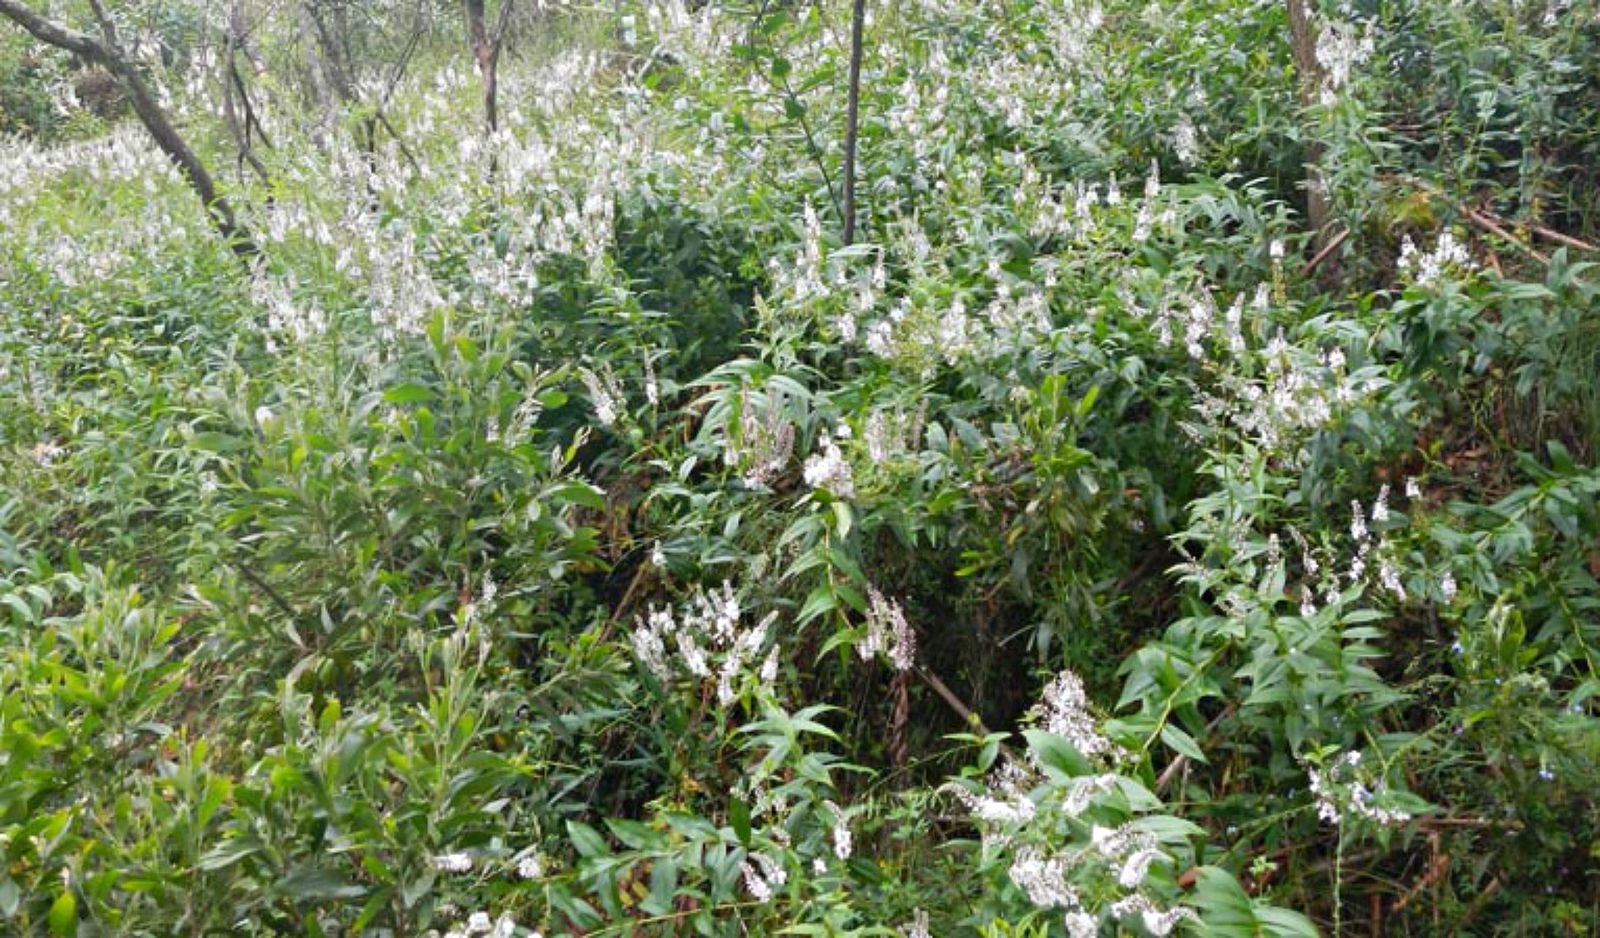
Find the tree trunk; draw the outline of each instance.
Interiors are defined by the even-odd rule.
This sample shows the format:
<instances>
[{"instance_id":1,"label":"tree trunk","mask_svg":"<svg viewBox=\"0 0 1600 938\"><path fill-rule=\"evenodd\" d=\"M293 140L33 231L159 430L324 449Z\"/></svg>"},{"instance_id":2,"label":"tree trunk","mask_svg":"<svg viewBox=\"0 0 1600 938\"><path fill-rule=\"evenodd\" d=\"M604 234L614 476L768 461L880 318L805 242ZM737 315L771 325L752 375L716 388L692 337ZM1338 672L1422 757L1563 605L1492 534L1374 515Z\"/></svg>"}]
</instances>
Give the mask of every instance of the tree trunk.
<instances>
[{"instance_id":1,"label":"tree trunk","mask_svg":"<svg viewBox=\"0 0 1600 938\"><path fill-rule=\"evenodd\" d=\"M851 29L851 42L848 79L846 129L843 177L843 245L848 246L853 243L856 224L856 160L858 140L860 76L863 53L863 40L865 0L854 0Z\"/></svg>"},{"instance_id":2,"label":"tree trunk","mask_svg":"<svg viewBox=\"0 0 1600 938\"><path fill-rule=\"evenodd\" d=\"M478 71L483 82L483 102L485 125L491 135L498 131L498 79L497 74L498 60L509 23L513 0L502 0L496 24L491 33L486 22L485 0L463 0L468 29L468 37Z\"/></svg>"},{"instance_id":3,"label":"tree trunk","mask_svg":"<svg viewBox=\"0 0 1600 938\"><path fill-rule=\"evenodd\" d=\"M1316 31L1304 0L1286 0L1291 37L1291 45L1302 108L1310 108L1316 103L1323 79L1321 68L1316 57ZM1305 147L1307 218L1313 233L1313 245L1319 254L1329 243L1331 214L1321 170L1322 146L1315 140L1307 140Z\"/></svg>"},{"instance_id":4,"label":"tree trunk","mask_svg":"<svg viewBox=\"0 0 1600 938\"><path fill-rule=\"evenodd\" d=\"M305 60L305 66L316 101L317 117L311 128L312 141L319 151L327 149L328 134L335 108L333 91L328 80L325 66L318 52L320 44L312 12L306 3L299 4L299 27Z\"/></svg>"},{"instance_id":5,"label":"tree trunk","mask_svg":"<svg viewBox=\"0 0 1600 938\"><path fill-rule=\"evenodd\" d=\"M91 0L105 38L103 42L44 18L18 0L0 0L0 14L18 24L39 40L105 67L126 89L136 114L156 144L177 168L204 205L215 229L238 256L247 257L259 254L259 249L247 231L237 221L231 205L217 190L211 176L161 108L137 69L122 52L116 41L114 28L97 0Z\"/></svg>"}]
</instances>

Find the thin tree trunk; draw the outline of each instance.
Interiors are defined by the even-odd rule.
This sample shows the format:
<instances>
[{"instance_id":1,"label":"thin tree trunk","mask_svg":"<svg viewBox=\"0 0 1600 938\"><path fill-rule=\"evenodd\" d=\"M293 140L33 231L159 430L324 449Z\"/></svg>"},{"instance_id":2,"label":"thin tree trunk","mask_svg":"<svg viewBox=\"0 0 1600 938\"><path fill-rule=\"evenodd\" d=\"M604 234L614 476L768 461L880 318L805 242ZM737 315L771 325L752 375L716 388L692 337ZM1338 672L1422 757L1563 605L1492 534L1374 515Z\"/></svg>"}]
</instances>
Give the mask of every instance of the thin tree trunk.
<instances>
[{"instance_id":1,"label":"thin tree trunk","mask_svg":"<svg viewBox=\"0 0 1600 938\"><path fill-rule=\"evenodd\" d=\"M311 129L312 141L319 150L325 150L327 146L327 133L334 111L334 93L327 76L327 67L319 53L321 46L319 32L309 3L301 3L299 7L299 25L304 51L306 68L316 100L318 115Z\"/></svg>"},{"instance_id":2,"label":"thin tree trunk","mask_svg":"<svg viewBox=\"0 0 1600 938\"><path fill-rule=\"evenodd\" d=\"M483 85L483 104L486 129L491 135L498 130L498 60L510 19L514 0L502 0L495 26L491 33L486 21L485 0L464 0L470 44Z\"/></svg>"},{"instance_id":3,"label":"thin tree trunk","mask_svg":"<svg viewBox=\"0 0 1600 938\"><path fill-rule=\"evenodd\" d=\"M846 130L843 178L843 242L847 247L853 243L856 224L856 162L858 139L859 117L860 76L863 53L863 40L865 0L854 0L851 28L851 42L848 80Z\"/></svg>"},{"instance_id":4,"label":"thin tree trunk","mask_svg":"<svg viewBox=\"0 0 1600 938\"><path fill-rule=\"evenodd\" d=\"M1302 108L1311 108L1316 102L1324 78L1316 56L1316 30L1305 0L1286 0L1292 50ZM1313 245L1318 253L1328 246L1331 214L1321 169L1322 147L1317 140L1307 140L1305 147L1305 185L1307 197L1307 218L1313 233Z\"/></svg>"},{"instance_id":5,"label":"thin tree trunk","mask_svg":"<svg viewBox=\"0 0 1600 938\"><path fill-rule=\"evenodd\" d=\"M156 144L176 167L204 205L215 229L238 255L245 257L258 255L259 249L246 229L240 225L228 200L218 192L210 174L162 109L137 69L127 58L117 42L115 28L98 0L91 0L91 6L100 24L104 42L46 19L18 0L0 0L0 14L18 24L39 40L103 66L117 78L127 91L136 114Z\"/></svg>"},{"instance_id":6,"label":"thin tree trunk","mask_svg":"<svg viewBox=\"0 0 1600 938\"><path fill-rule=\"evenodd\" d=\"M485 0L464 0L464 9L467 21L469 43L483 84L483 104L486 135L492 138L498 132L498 61L510 22L513 0L502 0L492 33L486 23ZM492 139L489 143L489 156L488 177L492 184L498 170L498 160Z\"/></svg>"}]
</instances>

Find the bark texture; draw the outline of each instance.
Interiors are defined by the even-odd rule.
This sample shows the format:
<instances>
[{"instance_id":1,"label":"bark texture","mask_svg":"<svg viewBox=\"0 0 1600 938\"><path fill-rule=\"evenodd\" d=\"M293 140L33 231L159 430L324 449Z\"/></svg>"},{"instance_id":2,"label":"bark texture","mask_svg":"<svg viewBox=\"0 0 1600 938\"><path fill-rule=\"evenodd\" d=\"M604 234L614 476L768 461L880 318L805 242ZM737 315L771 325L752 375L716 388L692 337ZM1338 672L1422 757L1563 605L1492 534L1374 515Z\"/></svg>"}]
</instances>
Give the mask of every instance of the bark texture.
<instances>
[{"instance_id":1,"label":"bark texture","mask_svg":"<svg viewBox=\"0 0 1600 938\"><path fill-rule=\"evenodd\" d=\"M1315 104L1323 81L1323 74L1316 56L1317 34L1305 0L1286 0L1292 52L1302 107L1309 108ZM1314 247L1319 254L1328 246L1331 236L1330 226L1331 214L1321 170L1322 146L1317 140L1307 140L1305 145L1307 209L1308 222L1313 232Z\"/></svg>"},{"instance_id":2,"label":"bark texture","mask_svg":"<svg viewBox=\"0 0 1600 938\"><path fill-rule=\"evenodd\" d=\"M847 247L853 243L856 229L856 159L858 143L859 118L860 78L863 53L863 39L865 8L865 0L854 0L851 27L851 45L849 65L845 147L843 177L843 242Z\"/></svg>"}]
</instances>

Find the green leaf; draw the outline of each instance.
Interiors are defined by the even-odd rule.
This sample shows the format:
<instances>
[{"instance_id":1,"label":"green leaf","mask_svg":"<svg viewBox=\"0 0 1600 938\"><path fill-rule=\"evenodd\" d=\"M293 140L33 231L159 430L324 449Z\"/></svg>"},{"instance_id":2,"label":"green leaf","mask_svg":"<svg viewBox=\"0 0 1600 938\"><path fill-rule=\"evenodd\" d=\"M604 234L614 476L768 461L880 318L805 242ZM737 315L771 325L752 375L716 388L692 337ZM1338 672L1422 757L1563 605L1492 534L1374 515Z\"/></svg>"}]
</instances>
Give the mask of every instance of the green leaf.
<instances>
[{"instance_id":1,"label":"green leaf","mask_svg":"<svg viewBox=\"0 0 1600 938\"><path fill-rule=\"evenodd\" d=\"M1287 938L1319 938L1319 933L1314 924L1305 916L1299 912L1272 906L1256 906L1255 915L1265 934Z\"/></svg>"},{"instance_id":2,"label":"green leaf","mask_svg":"<svg viewBox=\"0 0 1600 938\"><path fill-rule=\"evenodd\" d=\"M729 816L730 824L736 837L742 846L750 848L752 831L750 810L748 804L741 799L735 797L730 800L729 807Z\"/></svg>"},{"instance_id":3,"label":"green leaf","mask_svg":"<svg viewBox=\"0 0 1600 938\"><path fill-rule=\"evenodd\" d=\"M1033 729L1024 731L1023 735L1042 766L1059 772L1069 777L1075 777L1092 774L1094 770L1092 764L1079 750L1063 737L1042 730Z\"/></svg>"},{"instance_id":4,"label":"green leaf","mask_svg":"<svg viewBox=\"0 0 1600 938\"><path fill-rule=\"evenodd\" d=\"M416 383L405 383L387 389L383 395L385 402L393 404L407 404L430 403L438 399L438 394L430 388Z\"/></svg>"},{"instance_id":5,"label":"green leaf","mask_svg":"<svg viewBox=\"0 0 1600 938\"><path fill-rule=\"evenodd\" d=\"M37 618L34 611L21 596L14 593L9 593L0 597L0 604L4 604L14 610L23 623L33 623Z\"/></svg>"},{"instance_id":6,"label":"green leaf","mask_svg":"<svg viewBox=\"0 0 1600 938\"><path fill-rule=\"evenodd\" d=\"M1084 418L1092 409L1097 400L1100 393L1100 387L1094 384L1076 406L1076 416L1080 419Z\"/></svg>"},{"instance_id":7,"label":"green leaf","mask_svg":"<svg viewBox=\"0 0 1600 938\"><path fill-rule=\"evenodd\" d=\"M197 865L200 870L215 870L225 868L263 850L265 845L255 836L241 836L224 841L213 848L200 858Z\"/></svg>"},{"instance_id":8,"label":"green leaf","mask_svg":"<svg viewBox=\"0 0 1600 938\"><path fill-rule=\"evenodd\" d=\"M1199 911L1202 922L1215 934L1238 934L1244 936L1254 935L1256 919L1249 897L1233 876L1220 868L1207 866L1197 869L1194 891L1190 901Z\"/></svg>"},{"instance_id":9,"label":"green leaf","mask_svg":"<svg viewBox=\"0 0 1600 938\"><path fill-rule=\"evenodd\" d=\"M295 901L310 901L359 898L369 891L363 886L350 882L341 875L331 870L309 866L300 866L288 873L275 884L275 891Z\"/></svg>"},{"instance_id":10,"label":"green leaf","mask_svg":"<svg viewBox=\"0 0 1600 938\"><path fill-rule=\"evenodd\" d=\"M197 433L189 440L190 447L203 451L217 453L224 453L233 452L244 449L249 445L238 437L219 432L206 431Z\"/></svg>"},{"instance_id":11,"label":"green leaf","mask_svg":"<svg viewBox=\"0 0 1600 938\"><path fill-rule=\"evenodd\" d=\"M59 938L69 938L75 934L77 922L77 907L75 898L70 891L64 891L56 898L48 911L47 918L50 931Z\"/></svg>"},{"instance_id":12,"label":"green leaf","mask_svg":"<svg viewBox=\"0 0 1600 938\"><path fill-rule=\"evenodd\" d=\"M593 828L581 822L569 820L566 826L573 846L581 856L593 859L609 855L609 849L603 837Z\"/></svg>"},{"instance_id":13,"label":"green leaf","mask_svg":"<svg viewBox=\"0 0 1600 938\"><path fill-rule=\"evenodd\" d=\"M671 912L679 895L678 883L679 879L679 869L677 860L671 857L663 857L655 861L651 873L650 897L639 906L646 914L665 915Z\"/></svg>"},{"instance_id":14,"label":"green leaf","mask_svg":"<svg viewBox=\"0 0 1600 938\"><path fill-rule=\"evenodd\" d=\"M837 527L840 538L848 537L852 526L852 513L849 505L844 502L837 501L832 503L832 508L838 523Z\"/></svg>"},{"instance_id":15,"label":"green leaf","mask_svg":"<svg viewBox=\"0 0 1600 938\"><path fill-rule=\"evenodd\" d=\"M606 507L604 490L588 483L576 479L550 487L545 493L548 497L562 500L585 507L598 510Z\"/></svg>"},{"instance_id":16,"label":"green leaf","mask_svg":"<svg viewBox=\"0 0 1600 938\"><path fill-rule=\"evenodd\" d=\"M833 593L827 584L817 586L811 591L801 608L796 618L796 625L803 625L822 615L826 614L837 607L837 603Z\"/></svg>"},{"instance_id":17,"label":"green leaf","mask_svg":"<svg viewBox=\"0 0 1600 938\"><path fill-rule=\"evenodd\" d=\"M232 790L231 782L225 777L213 777L208 780L201 802L196 811L196 827L203 830Z\"/></svg>"},{"instance_id":18,"label":"green leaf","mask_svg":"<svg viewBox=\"0 0 1600 938\"><path fill-rule=\"evenodd\" d=\"M658 831L639 821L616 818L607 818L605 824L619 840L628 847L637 850L653 849L660 844L661 838Z\"/></svg>"},{"instance_id":19,"label":"green leaf","mask_svg":"<svg viewBox=\"0 0 1600 938\"><path fill-rule=\"evenodd\" d=\"M1186 731L1169 722L1163 725L1159 737L1172 749L1182 755L1201 763L1207 762L1205 755L1195 740Z\"/></svg>"}]
</instances>

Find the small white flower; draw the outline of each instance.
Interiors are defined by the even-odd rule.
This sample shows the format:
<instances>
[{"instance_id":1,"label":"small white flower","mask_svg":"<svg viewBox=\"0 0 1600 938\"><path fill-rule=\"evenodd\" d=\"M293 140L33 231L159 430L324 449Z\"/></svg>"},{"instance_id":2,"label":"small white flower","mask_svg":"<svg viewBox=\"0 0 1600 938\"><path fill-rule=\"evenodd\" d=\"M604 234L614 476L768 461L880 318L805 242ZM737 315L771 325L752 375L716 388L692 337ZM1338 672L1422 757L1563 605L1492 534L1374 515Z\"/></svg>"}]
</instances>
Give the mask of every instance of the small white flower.
<instances>
[{"instance_id":1,"label":"small white flower","mask_svg":"<svg viewBox=\"0 0 1600 938\"><path fill-rule=\"evenodd\" d=\"M31 454L34 459L40 466L48 468L53 464L58 456L64 451L62 447L50 441L41 441L33 447Z\"/></svg>"},{"instance_id":2,"label":"small white flower","mask_svg":"<svg viewBox=\"0 0 1600 938\"><path fill-rule=\"evenodd\" d=\"M544 874L543 859L536 853L531 853L518 860L517 873L520 878L526 880L540 879Z\"/></svg>"},{"instance_id":3,"label":"small white flower","mask_svg":"<svg viewBox=\"0 0 1600 938\"><path fill-rule=\"evenodd\" d=\"M588 369L581 369L578 374L588 392L597 418L601 424L608 427L613 425L621 414L625 402L613 376L607 368L601 374Z\"/></svg>"},{"instance_id":4,"label":"small white flower","mask_svg":"<svg viewBox=\"0 0 1600 938\"><path fill-rule=\"evenodd\" d=\"M433 860L435 868L443 872L456 873L470 872L473 862L469 854L457 852L435 856Z\"/></svg>"},{"instance_id":5,"label":"small white flower","mask_svg":"<svg viewBox=\"0 0 1600 938\"><path fill-rule=\"evenodd\" d=\"M1110 752L1115 748L1113 743L1098 731L1097 722L1088 709L1087 695L1081 679L1072 671L1064 670L1045 689L1041 703L1030 711L1044 730L1067 739L1083 755L1090 757Z\"/></svg>"},{"instance_id":6,"label":"small white flower","mask_svg":"<svg viewBox=\"0 0 1600 938\"><path fill-rule=\"evenodd\" d=\"M741 864L741 871L746 887L754 899L759 902L765 902L771 899L772 889L753 866L748 862Z\"/></svg>"},{"instance_id":7,"label":"small white flower","mask_svg":"<svg viewBox=\"0 0 1600 938\"><path fill-rule=\"evenodd\" d=\"M468 934L481 934L490 932L494 926L487 912L477 910L470 915L465 927Z\"/></svg>"},{"instance_id":8,"label":"small white flower","mask_svg":"<svg viewBox=\"0 0 1600 938\"><path fill-rule=\"evenodd\" d=\"M1173 130L1172 139L1173 149L1180 162L1189 165L1196 165L1201 157L1197 128L1188 114L1181 114Z\"/></svg>"},{"instance_id":9,"label":"small white flower","mask_svg":"<svg viewBox=\"0 0 1600 938\"><path fill-rule=\"evenodd\" d=\"M1031 903L1039 908L1074 908L1080 905L1080 898L1076 889L1067 881L1072 865L1069 858L1061 856L1046 856L1036 847L1029 846L1020 849L1014 862L1008 872L1011 880L1026 893Z\"/></svg>"},{"instance_id":10,"label":"small white flower","mask_svg":"<svg viewBox=\"0 0 1600 938\"><path fill-rule=\"evenodd\" d=\"M853 851L853 841L852 834L847 825L842 821L833 828L832 835L835 856L840 860L844 861L849 859Z\"/></svg>"},{"instance_id":11,"label":"small white flower","mask_svg":"<svg viewBox=\"0 0 1600 938\"><path fill-rule=\"evenodd\" d=\"M1352 519L1350 525L1350 533L1353 540L1359 543L1365 540L1368 534L1368 530L1364 516L1362 505L1359 501L1352 501L1351 505L1352 511Z\"/></svg>"},{"instance_id":12,"label":"small white flower","mask_svg":"<svg viewBox=\"0 0 1600 938\"><path fill-rule=\"evenodd\" d=\"M1098 935L1099 927L1097 918L1082 909L1073 909L1064 914L1064 926L1069 938L1094 938Z\"/></svg>"},{"instance_id":13,"label":"small white flower","mask_svg":"<svg viewBox=\"0 0 1600 938\"><path fill-rule=\"evenodd\" d=\"M807 458L802 475L810 488L826 490L839 499L854 499L855 493L852 470L839 447L835 444L829 434L825 431L819 436L818 453Z\"/></svg>"},{"instance_id":14,"label":"small white flower","mask_svg":"<svg viewBox=\"0 0 1600 938\"><path fill-rule=\"evenodd\" d=\"M1380 581L1384 587L1396 595L1399 600L1406 601L1407 595L1399 575L1398 570L1391 561L1385 560L1380 563L1379 572Z\"/></svg>"},{"instance_id":15,"label":"small white flower","mask_svg":"<svg viewBox=\"0 0 1600 938\"><path fill-rule=\"evenodd\" d=\"M1128 856L1124 861L1118 875L1118 883L1127 889L1136 889L1143 881L1152 862L1164 856L1159 849L1152 848L1144 848L1136 851Z\"/></svg>"}]
</instances>

